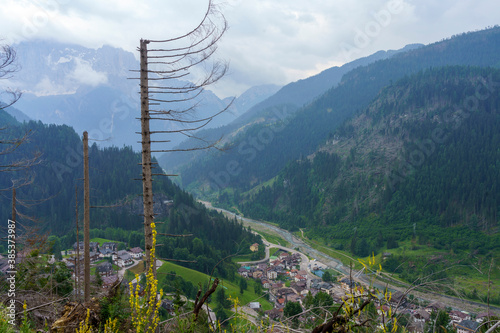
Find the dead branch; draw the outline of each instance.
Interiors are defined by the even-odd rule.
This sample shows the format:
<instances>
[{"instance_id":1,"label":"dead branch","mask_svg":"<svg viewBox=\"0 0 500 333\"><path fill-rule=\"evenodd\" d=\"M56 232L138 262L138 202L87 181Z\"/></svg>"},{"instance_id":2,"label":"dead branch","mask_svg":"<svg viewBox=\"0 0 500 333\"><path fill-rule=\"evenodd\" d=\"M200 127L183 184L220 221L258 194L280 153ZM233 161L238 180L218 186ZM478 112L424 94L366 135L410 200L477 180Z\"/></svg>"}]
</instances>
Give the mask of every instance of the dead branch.
<instances>
[{"instance_id":1,"label":"dead branch","mask_svg":"<svg viewBox=\"0 0 500 333\"><path fill-rule=\"evenodd\" d=\"M193 313L194 315L194 321L196 321L198 317L199 312L201 309L203 305L211 294L215 291L219 283L219 282L218 278L215 278L210 289L206 291L204 295L200 301L199 302L197 298L195 301Z\"/></svg>"}]
</instances>

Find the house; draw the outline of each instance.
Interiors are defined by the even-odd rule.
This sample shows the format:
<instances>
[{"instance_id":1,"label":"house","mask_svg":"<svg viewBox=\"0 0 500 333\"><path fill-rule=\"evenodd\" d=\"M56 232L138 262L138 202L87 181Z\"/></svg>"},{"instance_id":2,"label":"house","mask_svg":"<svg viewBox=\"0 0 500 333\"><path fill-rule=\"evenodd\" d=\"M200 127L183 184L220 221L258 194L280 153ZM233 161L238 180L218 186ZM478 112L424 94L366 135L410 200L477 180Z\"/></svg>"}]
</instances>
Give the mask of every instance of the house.
<instances>
[{"instance_id":1,"label":"house","mask_svg":"<svg viewBox=\"0 0 500 333\"><path fill-rule=\"evenodd\" d=\"M452 322L457 323L458 323L464 320L471 320L471 318L469 314L457 310L453 310L449 312L449 315Z\"/></svg>"},{"instance_id":2,"label":"house","mask_svg":"<svg viewBox=\"0 0 500 333\"><path fill-rule=\"evenodd\" d=\"M250 250L253 252L257 252L259 248L259 244L257 243L255 243L250 246Z\"/></svg>"},{"instance_id":3,"label":"house","mask_svg":"<svg viewBox=\"0 0 500 333\"><path fill-rule=\"evenodd\" d=\"M114 285L118 280L118 276L116 275L112 275L108 276L103 276L102 278L103 284L103 288L107 289Z\"/></svg>"},{"instance_id":4,"label":"house","mask_svg":"<svg viewBox=\"0 0 500 333\"><path fill-rule=\"evenodd\" d=\"M414 321L419 322L427 322L430 318L430 314L424 310L422 309L417 309L413 315Z\"/></svg>"},{"instance_id":5,"label":"house","mask_svg":"<svg viewBox=\"0 0 500 333\"><path fill-rule=\"evenodd\" d=\"M328 286L328 289L330 285L326 282L322 282L322 281L317 279L313 279L310 284L310 288L316 290L321 290L322 286Z\"/></svg>"},{"instance_id":6,"label":"house","mask_svg":"<svg viewBox=\"0 0 500 333\"><path fill-rule=\"evenodd\" d=\"M276 291L276 295L280 298L282 297L286 297L288 295L294 295L296 294L294 290L291 288L284 287L286 288L281 288Z\"/></svg>"},{"instance_id":7,"label":"house","mask_svg":"<svg viewBox=\"0 0 500 333\"><path fill-rule=\"evenodd\" d=\"M249 274L249 269L248 269L245 267L240 267L237 272L243 277L248 278Z\"/></svg>"},{"instance_id":8,"label":"house","mask_svg":"<svg viewBox=\"0 0 500 333\"><path fill-rule=\"evenodd\" d=\"M376 307L377 308L377 312L379 316L383 316L381 315L387 316L387 313L388 315L390 309L389 306L385 305L381 305Z\"/></svg>"},{"instance_id":9,"label":"house","mask_svg":"<svg viewBox=\"0 0 500 333\"><path fill-rule=\"evenodd\" d=\"M277 309L278 308L274 308L270 310L268 310L264 312L267 317L273 320L280 320L283 316L283 310Z\"/></svg>"},{"instance_id":10,"label":"house","mask_svg":"<svg viewBox=\"0 0 500 333\"><path fill-rule=\"evenodd\" d=\"M282 262L282 261L278 259L272 260L270 258L270 266L276 266L283 263Z\"/></svg>"},{"instance_id":11,"label":"house","mask_svg":"<svg viewBox=\"0 0 500 333\"><path fill-rule=\"evenodd\" d=\"M426 307L425 310L427 312L430 314L434 311L434 312L438 312L441 310L445 310L446 308L444 304L440 302L434 302Z\"/></svg>"},{"instance_id":12,"label":"house","mask_svg":"<svg viewBox=\"0 0 500 333\"><path fill-rule=\"evenodd\" d=\"M271 289L273 290L277 290L283 287L285 285L281 282L275 282L277 283L272 283L271 285Z\"/></svg>"},{"instance_id":13,"label":"house","mask_svg":"<svg viewBox=\"0 0 500 333\"><path fill-rule=\"evenodd\" d=\"M289 256L289 253L285 252L283 252L279 254L279 258L282 260L283 260Z\"/></svg>"},{"instance_id":14,"label":"house","mask_svg":"<svg viewBox=\"0 0 500 333\"><path fill-rule=\"evenodd\" d=\"M92 251L89 253L90 261L91 263L99 260L99 253L97 252ZM81 262L84 262L84 257L82 253L80 257ZM74 259L73 260L74 262Z\"/></svg>"},{"instance_id":15,"label":"house","mask_svg":"<svg viewBox=\"0 0 500 333\"><path fill-rule=\"evenodd\" d=\"M295 277L295 282L307 281L307 278L301 275L297 274Z\"/></svg>"},{"instance_id":16,"label":"house","mask_svg":"<svg viewBox=\"0 0 500 333\"><path fill-rule=\"evenodd\" d=\"M72 271L76 270L75 269L75 264L70 261L64 261L64 264L65 262L67 268ZM3 270L3 265L2 268Z\"/></svg>"},{"instance_id":17,"label":"house","mask_svg":"<svg viewBox=\"0 0 500 333\"><path fill-rule=\"evenodd\" d=\"M103 262L96 267L96 269L101 276L108 276L112 275L113 271L113 268L111 263L107 262Z\"/></svg>"},{"instance_id":18,"label":"house","mask_svg":"<svg viewBox=\"0 0 500 333\"><path fill-rule=\"evenodd\" d=\"M455 323L454 326L457 331L457 333L470 333L475 332L479 325L477 322L470 320L464 320L459 323Z\"/></svg>"},{"instance_id":19,"label":"house","mask_svg":"<svg viewBox=\"0 0 500 333\"><path fill-rule=\"evenodd\" d=\"M259 270L255 270L252 275L254 279L260 279L262 277L263 273L263 272Z\"/></svg>"},{"instance_id":20,"label":"house","mask_svg":"<svg viewBox=\"0 0 500 333\"><path fill-rule=\"evenodd\" d=\"M268 289L272 286L271 285L268 280L263 279L261 282L263 287L263 288Z\"/></svg>"},{"instance_id":21,"label":"house","mask_svg":"<svg viewBox=\"0 0 500 333\"><path fill-rule=\"evenodd\" d=\"M111 250L113 253L113 251L117 251L117 244L113 242L104 242L100 248L101 252L103 250Z\"/></svg>"},{"instance_id":22,"label":"house","mask_svg":"<svg viewBox=\"0 0 500 333\"><path fill-rule=\"evenodd\" d=\"M354 290L358 284L354 281L349 279L350 278L345 277L340 280L341 288L345 291L349 293L352 291L350 290Z\"/></svg>"},{"instance_id":23,"label":"house","mask_svg":"<svg viewBox=\"0 0 500 333\"><path fill-rule=\"evenodd\" d=\"M107 249L102 249L101 247L100 251L100 255L98 255L102 258L112 257L112 255L114 252L113 250Z\"/></svg>"},{"instance_id":24,"label":"house","mask_svg":"<svg viewBox=\"0 0 500 333\"><path fill-rule=\"evenodd\" d=\"M271 280L273 280L277 279L278 275L277 271L272 269L268 269L267 274L267 278Z\"/></svg>"},{"instance_id":25,"label":"house","mask_svg":"<svg viewBox=\"0 0 500 333\"><path fill-rule=\"evenodd\" d=\"M97 242L91 242L89 243L90 249L90 251L97 252L99 251L99 243ZM82 241L83 242L79 242L79 250L82 251L84 250L84 242ZM73 245L73 248L75 252L77 248L77 243L76 241Z\"/></svg>"},{"instance_id":26,"label":"house","mask_svg":"<svg viewBox=\"0 0 500 333\"><path fill-rule=\"evenodd\" d=\"M283 297L276 299L275 307L279 309L281 308L281 309L285 307L286 301L287 300Z\"/></svg>"},{"instance_id":27,"label":"house","mask_svg":"<svg viewBox=\"0 0 500 333\"><path fill-rule=\"evenodd\" d=\"M390 305L396 308L397 307L402 307L405 305L406 301L406 295L400 291L394 291L396 292L392 293L391 294L389 301L388 301Z\"/></svg>"},{"instance_id":28,"label":"house","mask_svg":"<svg viewBox=\"0 0 500 333\"><path fill-rule=\"evenodd\" d=\"M477 321L475 322L481 323L488 319L488 317L497 316L497 315L491 312L480 312L482 313L478 313L475 319Z\"/></svg>"},{"instance_id":29,"label":"house","mask_svg":"<svg viewBox=\"0 0 500 333\"><path fill-rule=\"evenodd\" d=\"M118 252L117 258L116 262L119 267L123 267L128 266L133 264L133 260L130 254L126 251L122 251L124 250Z\"/></svg>"},{"instance_id":30,"label":"house","mask_svg":"<svg viewBox=\"0 0 500 333\"><path fill-rule=\"evenodd\" d=\"M301 299L300 295L294 294L289 294L287 295L286 296L287 302L299 302Z\"/></svg>"},{"instance_id":31,"label":"house","mask_svg":"<svg viewBox=\"0 0 500 333\"><path fill-rule=\"evenodd\" d=\"M295 283L291 283L290 287L298 294L300 294L305 290L307 295L308 290L307 292L306 286L304 282L297 282Z\"/></svg>"},{"instance_id":32,"label":"house","mask_svg":"<svg viewBox=\"0 0 500 333\"><path fill-rule=\"evenodd\" d=\"M174 315L175 313L175 309L173 300L165 299L164 298L161 302L161 307L166 310L169 314Z\"/></svg>"},{"instance_id":33,"label":"house","mask_svg":"<svg viewBox=\"0 0 500 333\"><path fill-rule=\"evenodd\" d=\"M268 268L267 264L263 263L261 263L257 265L257 269L262 271L265 272Z\"/></svg>"},{"instance_id":34,"label":"house","mask_svg":"<svg viewBox=\"0 0 500 333\"><path fill-rule=\"evenodd\" d=\"M139 247L135 247L131 249L130 248L129 252L134 259L139 259L144 255L143 250Z\"/></svg>"},{"instance_id":35,"label":"house","mask_svg":"<svg viewBox=\"0 0 500 333\"><path fill-rule=\"evenodd\" d=\"M333 295L335 289L333 285L328 283L321 283L320 288L319 290L326 293L330 295Z\"/></svg>"},{"instance_id":36,"label":"house","mask_svg":"<svg viewBox=\"0 0 500 333\"><path fill-rule=\"evenodd\" d=\"M299 272L295 269L292 269L289 274L290 277L295 277L298 273Z\"/></svg>"},{"instance_id":37,"label":"house","mask_svg":"<svg viewBox=\"0 0 500 333\"><path fill-rule=\"evenodd\" d=\"M249 305L250 308L253 309L259 309L261 308L261 304L258 302L250 302Z\"/></svg>"},{"instance_id":38,"label":"house","mask_svg":"<svg viewBox=\"0 0 500 333\"><path fill-rule=\"evenodd\" d=\"M314 274L319 277L322 278L324 274L324 271L317 269L313 271L313 275Z\"/></svg>"},{"instance_id":39,"label":"house","mask_svg":"<svg viewBox=\"0 0 500 333\"><path fill-rule=\"evenodd\" d=\"M407 326L407 328L408 332L413 333L424 333L424 330L425 326L424 322L415 321L411 323Z\"/></svg>"}]
</instances>

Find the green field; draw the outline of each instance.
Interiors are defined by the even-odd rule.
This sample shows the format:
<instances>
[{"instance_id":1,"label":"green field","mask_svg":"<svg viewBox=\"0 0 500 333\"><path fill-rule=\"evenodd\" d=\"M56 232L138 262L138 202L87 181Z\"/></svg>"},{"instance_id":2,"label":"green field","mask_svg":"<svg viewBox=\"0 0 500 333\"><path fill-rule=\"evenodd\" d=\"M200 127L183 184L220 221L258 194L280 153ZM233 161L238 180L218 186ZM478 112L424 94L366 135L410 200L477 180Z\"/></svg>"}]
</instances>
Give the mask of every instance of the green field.
<instances>
[{"instance_id":1,"label":"green field","mask_svg":"<svg viewBox=\"0 0 500 333\"><path fill-rule=\"evenodd\" d=\"M448 275L453 279L439 291L442 293L446 293L452 296L461 297L479 302L486 303L488 289L488 285L492 303L497 304L500 300L500 269L493 265L490 272L489 267L491 259L499 256L499 251L490 254L490 257L476 259L481 263L474 266L461 264L464 254L457 254L448 252L423 245L416 245L410 240L399 242L399 247L389 250L385 249L381 249L379 254L375 256L376 265L382 262L382 252L388 252L394 255L405 255L410 261L414 258L423 257L428 257L441 254L449 259ZM360 259L366 262L368 258L359 258L345 251L334 250L327 247L318 242L301 237L303 241L312 247L325 253L341 261L344 265L348 266L352 261L356 270L363 268L357 259ZM391 283L404 287L408 284L401 279L400 274L394 273L389 274L392 278L402 282L398 283L393 280ZM471 297L475 289L477 292L477 297ZM354 261L348 258L350 257L356 260ZM301 236L297 233L297 237Z\"/></svg>"},{"instance_id":2,"label":"green field","mask_svg":"<svg viewBox=\"0 0 500 333\"><path fill-rule=\"evenodd\" d=\"M358 262L356 257L355 257L349 253L344 251L334 250L319 243L320 242L310 240L310 239L303 237L302 238L300 234L296 234L297 237L300 238L307 244L313 248L326 254L341 261L343 265L349 267L352 262L354 269L361 269L363 266Z\"/></svg>"},{"instance_id":3,"label":"green field","mask_svg":"<svg viewBox=\"0 0 500 333\"><path fill-rule=\"evenodd\" d=\"M121 242L117 242L113 240L101 238L92 238L91 240L90 238L90 242L95 242L99 243L99 246L102 246L103 243L108 242L113 242L118 244L119 243L123 243Z\"/></svg>"},{"instance_id":4,"label":"green field","mask_svg":"<svg viewBox=\"0 0 500 333\"><path fill-rule=\"evenodd\" d=\"M231 257L231 261L237 263L243 262L247 262L252 261L251 256L253 255L249 254L245 254L247 255L242 255Z\"/></svg>"},{"instance_id":5,"label":"green field","mask_svg":"<svg viewBox=\"0 0 500 333\"><path fill-rule=\"evenodd\" d=\"M290 243L285 240L277 234L271 234L263 231L257 230L257 232L263 236L269 243L280 245L285 247L289 247L290 245Z\"/></svg>"},{"instance_id":6,"label":"green field","mask_svg":"<svg viewBox=\"0 0 500 333\"><path fill-rule=\"evenodd\" d=\"M159 285L161 285L165 279L165 274L173 271L178 275L191 282L196 286L200 283L204 285L208 282L209 276L203 273L168 262L163 262L163 265L158 270L158 275ZM249 287L245 291L243 295L239 293L239 286L227 280L223 280L219 285L219 288L224 286L227 295L235 298L236 296L240 300L240 304L244 305L254 301L258 301L261 303L263 310L271 310L273 307L268 301L256 294L251 286L251 283L248 283Z\"/></svg>"}]
</instances>

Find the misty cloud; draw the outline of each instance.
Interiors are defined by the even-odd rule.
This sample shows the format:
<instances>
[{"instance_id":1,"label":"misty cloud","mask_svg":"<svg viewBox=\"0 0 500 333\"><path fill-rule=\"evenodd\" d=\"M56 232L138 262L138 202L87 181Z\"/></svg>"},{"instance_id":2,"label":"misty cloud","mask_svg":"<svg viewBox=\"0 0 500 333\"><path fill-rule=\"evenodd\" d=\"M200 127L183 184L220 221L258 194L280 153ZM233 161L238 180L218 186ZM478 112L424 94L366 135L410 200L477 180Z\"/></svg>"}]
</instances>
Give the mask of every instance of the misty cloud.
<instances>
[{"instance_id":1,"label":"misty cloud","mask_svg":"<svg viewBox=\"0 0 500 333\"><path fill-rule=\"evenodd\" d=\"M68 79L74 81L78 84L88 85L94 87L98 85L107 83L107 77L106 73L94 71L90 63L84 60L78 58L74 58L75 66L74 70L68 75Z\"/></svg>"},{"instance_id":2,"label":"misty cloud","mask_svg":"<svg viewBox=\"0 0 500 333\"><path fill-rule=\"evenodd\" d=\"M354 44L357 32L366 28L374 19L374 14L384 9L391 0L322 0L302 1L296 0L282 1L260 0L251 1L237 0L226 0L220 6L229 23L230 29L220 43L218 55L231 63L230 75L214 88L221 97L238 94L252 85L270 83L283 84L303 78L327 68L333 64L341 64L347 61L341 45L347 43ZM137 56L136 49L140 38L163 39L178 36L194 28L205 12L207 2L198 0L171 1L149 0L140 2L129 0L85 1L52 0L32 1L4 0L0 14L0 29L7 41L26 39L44 38L96 48L106 44L133 52ZM500 23L498 17L500 2L492 0L435 1L431 0L401 0L405 6L404 11L392 17L390 23L382 29L362 48L355 53L355 57L363 57L382 49L398 49L410 43L431 43L463 32L481 29ZM80 65L72 78L83 84L94 85L106 82L105 74L92 71L84 63ZM40 6L45 1L51 6Z\"/></svg>"}]
</instances>

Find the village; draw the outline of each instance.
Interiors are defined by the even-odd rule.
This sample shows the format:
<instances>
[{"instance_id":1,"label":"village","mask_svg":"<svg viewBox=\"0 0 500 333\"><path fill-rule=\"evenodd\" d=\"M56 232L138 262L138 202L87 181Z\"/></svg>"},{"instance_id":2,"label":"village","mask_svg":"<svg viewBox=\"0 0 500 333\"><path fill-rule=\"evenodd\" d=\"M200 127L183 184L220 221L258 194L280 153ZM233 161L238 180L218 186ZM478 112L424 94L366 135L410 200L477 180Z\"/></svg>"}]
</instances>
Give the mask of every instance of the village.
<instances>
[{"instance_id":1,"label":"village","mask_svg":"<svg viewBox=\"0 0 500 333\"><path fill-rule=\"evenodd\" d=\"M283 248L272 248L273 244L267 244L273 251L272 255L268 252L265 259L254 262L243 263L237 272L242 278L254 280L261 284L273 308L263 312L258 301L243 305L248 315L266 317L274 321L283 321L285 306L291 302L298 303L304 311L306 297L313 297L322 292L331 297L334 304L340 304L351 296L362 298L371 287L363 284L361 280L334 272L324 264L316 260L310 260L304 254L294 250ZM383 291L374 301L380 325L389 312L408 317L407 331L414 333L423 333L427 322L431 322L431 314L443 311L447 313L454 328L458 333L473 333L487 318L497 314L484 312L474 314L452 308L440 302L420 302L400 291L389 292L389 297L384 296ZM90 277L94 284L99 275L101 289L107 289L123 278L126 270L143 262L144 251L140 247L118 250L117 242L90 242L90 261L95 273ZM63 251L63 262L72 273L72 278L76 282L83 277L84 250L83 243L74 243L72 250ZM171 299L164 299L161 304L168 312L173 314L174 307ZM5 258L0 258L0 273L8 269ZM311 319L309 315L299 315L298 321L304 323ZM254 243L250 248L254 253L258 250L259 244ZM20 253L16 261L21 261L24 254ZM55 262L54 254L48 261ZM211 317L213 312L209 310Z\"/></svg>"},{"instance_id":2,"label":"village","mask_svg":"<svg viewBox=\"0 0 500 333\"><path fill-rule=\"evenodd\" d=\"M90 251L89 255L91 264L98 273L102 280L102 288L106 289L112 286L117 281L123 277L125 270L140 263L144 255L144 251L138 247L131 248L127 250L118 250L118 245L114 242L105 242L101 245L97 242L90 242ZM78 276L83 277L83 271L84 258L83 254L84 248L82 241L78 244L74 242L72 251L65 251L63 261L66 265L73 273L73 277ZM77 274L76 267L79 262L79 269ZM95 279L96 274L90 278ZM79 255L79 259L77 259L77 252ZM79 244L79 249L77 250Z\"/></svg>"},{"instance_id":3,"label":"village","mask_svg":"<svg viewBox=\"0 0 500 333\"><path fill-rule=\"evenodd\" d=\"M304 255L296 251L277 250L268 260L253 264L245 263L238 270L238 274L244 278L257 280L268 293L268 299L274 305L273 309L264 311L263 315L274 321L281 321L284 316L284 309L288 302L297 302L304 309L304 300L309 294L313 297L321 292L330 296L335 304L340 304L351 296L362 296L370 287L361 283L354 278L340 274L331 274L325 265L315 260L309 261L304 265ZM411 300L401 291L390 292L390 297L384 297L384 293L374 301L379 317L379 323L382 324L383 319L390 311L399 315L406 315L409 319L407 330L413 333L423 333L426 325L431 319L431 313L445 311L449 316L450 322L458 333L468 333L473 332L490 316L495 314L485 312L474 314L452 308L440 302L435 302L428 304ZM260 308L259 302L251 302L248 307L258 312ZM305 322L309 319L305 314L298 317L299 322ZM254 252L258 248L258 244L253 244L251 248Z\"/></svg>"}]
</instances>

